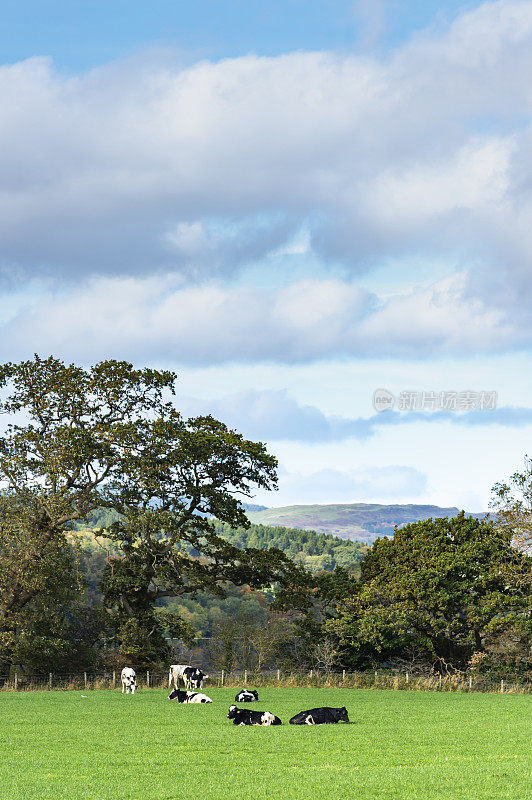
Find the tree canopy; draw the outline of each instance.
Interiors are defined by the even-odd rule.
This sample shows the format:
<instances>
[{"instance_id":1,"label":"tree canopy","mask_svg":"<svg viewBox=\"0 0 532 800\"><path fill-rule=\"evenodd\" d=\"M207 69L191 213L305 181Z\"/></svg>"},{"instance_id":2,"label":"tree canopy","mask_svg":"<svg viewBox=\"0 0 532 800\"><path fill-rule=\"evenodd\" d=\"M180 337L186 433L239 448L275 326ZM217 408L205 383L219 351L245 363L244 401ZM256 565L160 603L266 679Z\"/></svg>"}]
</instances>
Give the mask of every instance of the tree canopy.
<instances>
[{"instance_id":1,"label":"tree canopy","mask_svg":"<svg viewBox=\"0 0 532 800\"><path fill-rule=\"evenodd\" d=\"M349 646L358 661L382 661L412 650L442 669L463 668L473 653L483 651L489 638L521 618L529 603L527 588L520 578L527 572L530 560L511 546L511 536L496 529L492 522L466 517L463 512L456 517L424 520L396 530L392 539L378 539L362 561L362 575L358 590L341 600L337 607L337 618L327 624L344 646Z\"/></svg>"},{"instance_id":2,"label":"tree canopy","mask_svg":"<svg viewBox=\"0 0 532 800\"><path fill-rule=\"evenodd\" d=\"M496 525L502 530L509 533L517 547L528 553L532 553L532 460L525 455L525 463L523 471L514 473L507 482L499 482L493 487L491 507L494 511Z\"/></svg>"},{"instance_id":3,"label":"tree canopy","mask_svg":"<svg viewBox=\"0 0 532 800\"><path fill-rule=\"evenodd\" d=\"M277 463L262 443L251 442L208 415L185 421L171 403L176 376L173 372L136 368L123 361L103 361L88 369L36 356L33 360L0 366L0 389L5 390L0 412L14 416L0 440L0 478L13 502L25 509L23 546L12 560L5 552L5 580L10 589L0 600L0 630L13 630L17 613L41 591L35 575L51 547L64 540L65 534L76 521L85 520L98 508L113 509L119 517L101 532L120 546L120 556L109 561L102 584L106 605L112 610L116 636L127 652L150 660L163 654L162 631L167 625L186 635L186 629L177 618L158 617L152 605L159 599L207 589L222 594L224 581L259 586L296 576L297 567L278 550L239 549L214 533L211 516L236 527L249 525L240 499L251 497L255 487L275 488Z\"/></svg>"}]
</instances>

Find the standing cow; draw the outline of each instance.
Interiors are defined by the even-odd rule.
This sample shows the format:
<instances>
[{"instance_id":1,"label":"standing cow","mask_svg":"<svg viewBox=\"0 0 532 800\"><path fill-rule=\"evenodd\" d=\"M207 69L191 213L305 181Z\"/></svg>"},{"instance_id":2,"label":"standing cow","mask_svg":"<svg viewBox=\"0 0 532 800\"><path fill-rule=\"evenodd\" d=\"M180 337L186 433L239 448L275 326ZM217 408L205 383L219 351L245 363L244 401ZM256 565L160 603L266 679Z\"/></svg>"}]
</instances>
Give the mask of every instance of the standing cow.
<instances>
[{"instance_id":1,"label":"standing cow","mask_svg":"<svg viewBox=\"0 0 532 800\"><path fill-rule=\"evenodd\" d=\"M178 688L179 679L182 679L185 685L184 675L184 671L188 669L194 669L188 665L175 665L171 665L169 669L169 683L168 685L169 689L173 687L176 691Z\"/></svg>"},{"instance_id":2,"label":"standing cow","mask_svg":"<svg viewBox=\"0 0 532 800\"><path fill-rule=\"evenodd\" d=\"M191 689L195 690L203 688L203 681L209 677L198 668L187 665L171 665L169 672L169 688L179 689L178 688L179 679L182 678L185 689L189 690Z\"/></svg>"},{"instance_id":3,"label":"standing cow","mask_svg":"<svg viewBox=\"0 0 532 800\"><path fill-rule=\"evenodd\" d=\"M136 675L135 671L129 667L124 667L121 674L122 692L130 693L134 694L137 690Z\"/></svg>"},{"instance_id":4,"label":"standing cow","mask_svg":"<svg viewBox=\"0 0 532 800\"><path fill-rule=\"evenodd\" d=\"M186 689L192 689L197 690L203 687L203 681L210 676L202 672L199 668L187 667L182 674Z\"/></svg>"}]
</instances>

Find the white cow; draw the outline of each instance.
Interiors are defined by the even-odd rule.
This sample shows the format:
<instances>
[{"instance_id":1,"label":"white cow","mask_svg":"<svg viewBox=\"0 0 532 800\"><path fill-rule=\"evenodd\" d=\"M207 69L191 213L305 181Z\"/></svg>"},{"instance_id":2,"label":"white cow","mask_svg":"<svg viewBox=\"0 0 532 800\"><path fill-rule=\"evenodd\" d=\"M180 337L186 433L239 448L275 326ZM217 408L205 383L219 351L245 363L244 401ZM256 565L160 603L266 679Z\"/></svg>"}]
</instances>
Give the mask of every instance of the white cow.
<instances>
[{"instance_id":1,"label":"white cow","mask_svg":"<svg viewBox=\"0 0 532 800\"><path fill-rule=\"evenodd\" d=\"M137 689L136 677L136 673L132 668L128 667L124 667L121 674L122 692L131 693L135 693Z\"/></svg>"},{"instance_id":2,"label":"white cow","mask_svg":"<svg viewBox=\"0 0 532 800\"><path fill-rule=\"evenodd\" d=\"M186 685L184 677L184 673L186 669L193 669L188 665L171 665L169 669L169 688L173 687L176 691L178 688L178 683L180 678L182 679L184 684Z\"/></svg>"}]
</instances>

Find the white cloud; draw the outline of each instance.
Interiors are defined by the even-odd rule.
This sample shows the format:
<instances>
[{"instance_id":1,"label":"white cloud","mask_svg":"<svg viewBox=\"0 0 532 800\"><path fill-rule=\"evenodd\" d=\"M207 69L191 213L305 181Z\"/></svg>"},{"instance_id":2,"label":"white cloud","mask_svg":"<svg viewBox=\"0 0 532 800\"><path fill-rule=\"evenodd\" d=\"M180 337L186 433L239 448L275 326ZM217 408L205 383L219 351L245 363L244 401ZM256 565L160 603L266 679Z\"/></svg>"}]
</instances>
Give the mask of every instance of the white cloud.
<instances>
[{"instance_id":1,"label":"white cloud","mask_svg":"<svg viewBox=\"0 0 532 800\"><path fill-rule=\"evenodd\" d=\"M435 356L487 352L523 346L530 342L530 331L513 325L499 312L485 307L480 300L467 297L460 277L381 301L352 282L333 279L295 281L281 288L263 289L248 285L223 286L216 282L187 286L178 274L143 278L96 278L71 291L49 292L21 310L1 327L0 358L24 357L36 351L92 361L109 356L156 360L160 358L183 364L211 364L227 361L244 363L263 361L298 363L337 357Z\"/></svg>"},{"instance_id":2,"label":"white cloud","mask_svg":"<svg viewBox=\"0 0 532 800\"><path fill-rule=\"evenodd\" d=\"M406 233L412 228L435 219L441 224L441 218L458 212L462 213L489 206L500 201L504 197L509 185L508 171L512 152L512 140L494 138L490 139L481 138L467 143L450 157L442 158L429 163L411 165L399 172L392 170L381 173L375 181L366 200L368 207L367 212L374 217L380 216L383 223L390 228L394 226Z\"/></svg>"},{"instance_id":3,"label":"white cloud","mask_svg":"<svg viewBox=\"0 0 532 800\"><path fill-rule=\"evenodd\" d=\"M322 443L352 440L365 441L386 428L424 423L439 426L443 423L464 427L476 427L501 426L507 428L523 428L532 426L532 407L505 406L464 411L396 411L378 412L368 417L346 417L325 414L319 407L298 402L285 390L247 390L215 398L203 399L177 396L176 406L186 417L201 414L212 414L232 428L238 429L247 438L269 442L290 441L304 443Z\"/></svg>"},{"instance_id":4,"label":"white cloud","mask_svg":"<svg viewBox=\"0 0 532 800\"><path fill-rule=\"evenodd\" d=\"M279 478L279 490L274 493L258 492L253 502L260 502L270 506L279 506L297 504L368 502L401 503L415 501L426 492L427 476L413 467L398 465L382 467L363 467L353 470L323 469L313 472L290 472L280 469Z\"/></svg>"},{"instance_id":5,"label":"white cloud","mask_svg":"<svg viewBox=\"0 0 532 800\"><path fill-rule=\"evenodd\" d=\"M491 352L529 343L531 331L514 327L501 311L486 305L479 298L469 296L465 290L465 275L457 275L406 294L393 296L384 305L363 321L360 332L366 341L374 343L371 352L382 354L411 355L416 352L421 356L429 354Z\"/></svg>"}]
</instances>

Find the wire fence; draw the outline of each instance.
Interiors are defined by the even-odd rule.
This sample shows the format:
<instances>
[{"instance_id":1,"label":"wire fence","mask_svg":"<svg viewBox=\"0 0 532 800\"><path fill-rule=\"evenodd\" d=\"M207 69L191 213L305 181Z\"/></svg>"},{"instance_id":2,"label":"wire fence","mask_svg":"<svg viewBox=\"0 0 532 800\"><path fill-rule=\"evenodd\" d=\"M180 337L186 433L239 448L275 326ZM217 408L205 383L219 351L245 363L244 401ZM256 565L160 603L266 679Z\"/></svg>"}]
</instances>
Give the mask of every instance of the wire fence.
<instances>
[{"instance_id":1,"label":"wire fence","mask_svg":"<svg viewBox=\"0 0 532 800\"><path fill-rule=\"evenodd\" d=\"M214 687L262 687L266 686L314 688L412 690L423 691L513 693L525 694L532 693L532 682L525 680L494 680L481 675L413 675L409 673L363 672L321 672L314 670L299 672L241 670L228 672L220 670L211 672L204 682L203 688ZM97 672L88 670L83 672L73 673L51 672L44 674L15 673L10 675L0 675L0 691L85 690L122 690L120 670ZM136 670L137 685L140 690L169 688L169 673L167 669L160 668L151 670Z\"/></svg>"}]
</instances>

